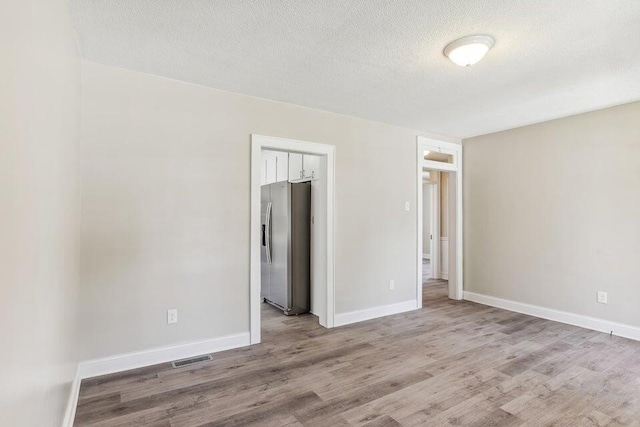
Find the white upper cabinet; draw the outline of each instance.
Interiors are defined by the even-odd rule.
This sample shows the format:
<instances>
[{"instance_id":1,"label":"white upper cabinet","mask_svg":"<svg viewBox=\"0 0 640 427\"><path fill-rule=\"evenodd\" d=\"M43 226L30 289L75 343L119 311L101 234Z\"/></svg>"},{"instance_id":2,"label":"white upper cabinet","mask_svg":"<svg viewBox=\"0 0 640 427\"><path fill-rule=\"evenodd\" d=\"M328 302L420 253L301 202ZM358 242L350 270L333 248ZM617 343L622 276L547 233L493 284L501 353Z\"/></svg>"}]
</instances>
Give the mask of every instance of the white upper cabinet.
<instances>
[{"instance_id":1,"label":"white upper cabinet","mask_svg":"<svg viewBox=\"0 0 640 427\"><path fill-rule=\"evenodd\" d=\"M301 182L319 179L319 157L312 155L306 155L294 153L289 153L289 182Z\"/></svg>"},{"instance_id":2,"label":"white upper cabinet","mask_svg":"<svg viewBox=\"0 0 640 427\"><path fill-rule=\"evenodd\" d=\"M304 180L303 172L303 155L295 153L289 153L289 169L288 174L290 182L299 182Z\"/></svg>"},{"instance_id":3,"label":"white upper cabinet","mask_svg":"<svg viewBox=\"0 0 640 427\"><path fill-rule=\"evenodd\" d=\"M277 174L277 162L276 153L272 151L263 151L263 165L266 161L266 184L270 184L276 182Z\"/></svg>"},{"instance_id":4,"label":"white upper cabinet","mask_svg":"<svg viewBox=\"0 0 640 427\"><path fill-rule=\"evenodd\" d=\"M303 155L303 173L305 180L315 180L319 178L319 157L314 155Z\"/></svg>"},{"instance_id":5,"label":"white upper cabinet","mask_svg":"<svg viewBox=\"0 0 640 427\"><path fill-rule=\"evenodd\" d=\"M288 170L289 170L288 160L289 154L285 152L275 152L276 164L276 181L274 182L287 181L289 174Z\"/></svg>"},{"instance_id":6,"label":"white upper cabinet","mask_svg":"<svg viewBox=\"0 0 640 427\"><path fill-rule=\"evenodd\" d=\"M262 153L262 164L261 185L265 185L281 181L288 181L288 153L264 150Z\"/></svg>"},{"instance_id":7,"label":"white upper cabinet","mask_svg":"<svg viewBox=\"0 0 640 427\"><path fill-rule=\"evenodd\" d=\"M319 179L319 156L271 151L266 150L262 152L262 164L261 185L266 185L271 183L284 181L295 182L302 182Z\"/></svg>"}]
</instances>

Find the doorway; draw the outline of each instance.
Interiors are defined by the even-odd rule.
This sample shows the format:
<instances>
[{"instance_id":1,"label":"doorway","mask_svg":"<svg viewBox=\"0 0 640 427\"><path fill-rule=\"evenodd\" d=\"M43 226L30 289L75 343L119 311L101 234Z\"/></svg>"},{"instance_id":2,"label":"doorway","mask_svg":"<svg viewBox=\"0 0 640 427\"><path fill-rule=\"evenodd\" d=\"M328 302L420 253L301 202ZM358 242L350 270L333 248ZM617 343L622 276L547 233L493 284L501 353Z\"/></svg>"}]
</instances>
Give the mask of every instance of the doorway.
<instances>
[{"instance_id":1,"label":"doorway","mask_svg":"<svg viewBox=\"0 0 640 427\"><path fill-rule=\"evenodd\" d=\"M322 207L314 214L313 235L311 253L313 266L311 280L315 296L313 310L318 317L321 325L331 329L334 325L334 209L335 147L331 145L257 135L251 135L251 207L250 230L250 330L251 344L261 343L261 250L262 246L261 217L261 185L263 181L263 151L268 150L288 153L313 155L318 157L318 171L324 178L318 181L314 199Z\"/></svg>"},{"instance_id":2,"label":"doorway","mask_svg":"<svg viewBox=\"0 0 640 427\"><path fill-rule=\"evenodd\" d=\"M423 227L422 234L422 273L423 283L428 280L439 278L440 274L439 262L440 258L440 247L438 243L440 234L440 172L423 169L422 193L423 197L422 202L422 223Z\"/></svg>"},{"instance_id":3,"label":"doorway","mask_svg":"<svg viewBox=\"0 0 640 427\"><path fill-rule=\"evenodd\" d=\"M419 307L422 307L422 287L424 272L424 257L425 247L429 247L430 269L430 278L448 280L448 298L459 300L463 298L463 280L462 259L463 253L462 230L462 145L422 137L418 137L417 146L418 205L417 220L418 225L417 248L417 291ZM431 233L425 234L425 210L425 177L427 173L429 178L429 183L436 188L430 188L431 204L427 204L431 210L430 221ZM426 245L426 236L430 237L430 242Z\"/></svg>"}]
</instances>

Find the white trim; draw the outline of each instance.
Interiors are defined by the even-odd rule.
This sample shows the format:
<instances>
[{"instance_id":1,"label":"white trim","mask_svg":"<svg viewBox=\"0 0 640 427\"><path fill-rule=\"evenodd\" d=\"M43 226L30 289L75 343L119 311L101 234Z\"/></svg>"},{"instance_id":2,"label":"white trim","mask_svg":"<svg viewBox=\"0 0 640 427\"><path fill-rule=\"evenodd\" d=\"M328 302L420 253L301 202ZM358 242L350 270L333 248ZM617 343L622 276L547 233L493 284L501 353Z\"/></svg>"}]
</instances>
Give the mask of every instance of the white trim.
<instances>
[{"instance_id":1,"label":"white trim","mask_svg":"<svg viewBox=\"0 0 640 427\"><path fill-rule=\"evenodd\" d=\"M429 254L423 254L422 258L425 259L431 260L431 255Z\"/></svg>"},{"instance_id":2,"label":"white trim","mask_svg":"<svg viewBox=\"0 0 640 427\"><path fill-rule=\"evenodd\" d=\"M82 379L119 372L190 357L204 354L217 352L250 345L250 332L245 332L221 337L182 344L117 355L109 357L81 362L78 369L80 378Z\"/></svg>"},{"instance_id":3,"label":"white trim","mask_svg":"<svg viewBox=\"0 0 640 427\"><path fill-rule=\"evenodd\" d=\"M613 335L640 341L640 328L633 326L605 320L597 318L573 313L544 307L500 298L472 292L464 291L464 299L470 301L486 305L550 320L585 328L601 332L608 333L613 332Z\"/></svg>"},{"instance_id":4,"label":"white trim","mask_svg":"<svg viewBox=\"0 0 640 427\"><path fill-rule=\"evenodd\" d=\"M404 302L375 307L371 308L336 314L335 319L335 326L341 326L345 325L382 317L390 315L402 313L419 309L415 300L410 300Z\"/></svg>"},{"instance_id":5,"label":"white trim","mask_svg":"<svg viewBox=\"0 0 640 427\"><path fill-rule=\"evenodd\" d=\"M449 264L449 297L458 300L463 299L463 255L464 251L463 242L463 200L462 196L463 176L463 146L459 144L418 136L416 145L417 161L418 202L417 217L417 251L416 284L419 308L422 306L422 246L423 242L422 235L422 186L423 168L427 167L433 170L447 171L455 173L455 238L450 247L455 251L454 262ZM424 160L424 150L452 154L454 163L447 163ZM438 260L434 258L434 266ZM448 203L452 204L451 197Z\"/></svg>"},{"instance_id":6,"label":"white trim","mask_svg":"<svg viewBox=\"0 0 640 427\"><path fill-rule=\"evenodd\" d=\"M417 147L417 155L416 159L417 177L418 184L417 189L416 216L417 214L417 249L418 249L416 281L416 298L417 308L422 308L423 293L422 288L423 277L422 266L423 241L422 237L423 231L423 222L424 218L423 211L423 196L424 174L422 167L424 154L420 155L421 151L419 141ZM433 254L433 247L431 247L431 254Z\"/></svg>"},{"instance_id":7,"label":"white trim","mask_svg":"<svg viewBox=\"0 0 640 427\"><path fill-rule=\"evenodd\" d=\"M251 179L250 256L250 322L251 344L255 344L261 342L260 295L261 270L260 253L260 202L261 156L262 149L270 149L298 153L326 156L326 173L321 171L322 176L326 178L327 189L326 194L326 274L326 307L321 307L319 316L320 324L328 328L334 327L335 307L335 224L334 220L335 192L335 146L324 144L251 134Z\"/></svg>"},{"instance_id":8,"label":"white trim","mask_svg":"<svg viewBox=\"0 0 640 427\"><path fill-rule=\"evenodd\" d=\"M464 282L463 278L464 274L463 261L464 248L463 229L463 148L460 144L459 151L459 155L457 156L458 170L456 173L456 210L455 215L456 221L455 248L456 289L456 299L463 299ZM449 267L449 271L451 271L451 264Z\"/></svg>"},{"instance_id":9,"label":"white trim","mask_svg":"<svg viewBox=\"0 0 640 427\"><path fill-rule=\"evenodd\" d=\"M423 168L426 168L430 170L451 171L455 172L456 170L457 172L457 165L455 164L451 164L442 162L427 160L423 160Z\"/></svg>"},{"instance_id":10,"label":"white trim","mask_svg":"<svg viewBox=\"0 0 640 427\"><path fill-rule=\"evenodd\" d=\"M74 422L75 418L78 400L79 396L81 379L80 374L80 368L78 364L73 382L72 382L67 406L65 412L64 421L63 419L62 427L73 427Z\"/></svg>"},{"instance_id":11,"label":"white trim","mask_svg":"<svg viewBox=\"0 0 640 427\"><path fill-rule=\"evenodd\" d=\"M432 171L435 181L433 188L431 202L431 213L432 233L430 245L432 256L432 265L431 278L436 279L440 278L441 264L441 246L438 239L441 233L440 227L441 221L441 175L440 171Z\"/></svg>"},{"instance_id":12,"label":"white trim","mask_svg":"<svg viewBox=\"0 0 640 427\"><path fill-rule=\"evenodd\" d=\"M449 279L450 258L449 241L448 237L440 236L438 246L438 254L445 254L440 257L438 268L439 268L439 278L446 280L450 280Z\"/></svg>"},{"instance_id":13,"label":"white trim","mask_svg":"<svg viewBox=\"0 0 640 427\"><path fill-rule=\"evenodd\" d=\"M453 154L453 152L458 152L462 146L460 143L448 142L443 140L426 137L418 136L418 141L436 148L435 152L436 151L440 151L436 149L440 147L442 153Z\"/></svg>"}]
</instances>

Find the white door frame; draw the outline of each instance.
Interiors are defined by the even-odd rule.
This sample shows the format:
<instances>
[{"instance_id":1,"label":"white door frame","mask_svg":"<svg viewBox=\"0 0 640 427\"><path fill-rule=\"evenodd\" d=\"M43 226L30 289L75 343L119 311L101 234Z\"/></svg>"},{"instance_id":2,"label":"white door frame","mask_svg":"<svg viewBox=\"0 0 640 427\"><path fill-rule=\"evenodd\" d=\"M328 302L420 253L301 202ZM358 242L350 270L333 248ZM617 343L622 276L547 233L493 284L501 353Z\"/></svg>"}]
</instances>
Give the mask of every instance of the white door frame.
<instances>
[{"instance_id":1,"label":"white door frame","mask_svg":"<svg viewBox=\"0 0 640 427\"><path fill-rule=\"evenodd\" d=\"M431 256L431 278L436 279L440 278L440 247L439 243L440 235L440 203L441 199L440 192L440 171L433 171L435 178L435 183L430 184L432 188L430 206L431 212L430 216L431 226L431 240L430 244Z\"/></svg>"},{"instance_id":2,"label":"white door frame","mask_svg":"<svg viewBox=\"0 0 640 427\"><path fill-rule=\"evenodd\" d=\"M251 205L250 228L250 340L251 344L261 343L261 311L260 307L261 271L260 236L261 182L262 150L273 150L316 155L323 157L327 161L321 161L321 175L326 181L326 249L326 299L325 310L321 307L319 315L320 324L328 328L334 327L335 311L335 279L334 275L335 255L334 209L335 203L335 146L304 141L251 134Z\"/></svg>"},{"instance_id":3,"label":"white door frame","mask_svg":"<svg viewBox=\"0 0 640 427\"><path fill-rule=\"evenodd\" d=\"M417 169L418 195L417 224L418 229L417 238L417 249L418 253L416 274L417 282L418 307L422 308L422 274L423 212L422 195L423 167L431 170L453 172L450 176L450 194L451 192L451 177L455 176L455 240L454 244L455 256L450 258L449 269L449 297L458 300L463 299L463 258L462 185L463 178L462 173L462 145L419 136L417 136ZM424 154L426 150L448 154L452 155L452 163L424 160ZM451 237L448 244L452 246ZM449 230L453 231L450 224ZM451 204L451 197L449 203Z\"/></svg>"}]
</instances>

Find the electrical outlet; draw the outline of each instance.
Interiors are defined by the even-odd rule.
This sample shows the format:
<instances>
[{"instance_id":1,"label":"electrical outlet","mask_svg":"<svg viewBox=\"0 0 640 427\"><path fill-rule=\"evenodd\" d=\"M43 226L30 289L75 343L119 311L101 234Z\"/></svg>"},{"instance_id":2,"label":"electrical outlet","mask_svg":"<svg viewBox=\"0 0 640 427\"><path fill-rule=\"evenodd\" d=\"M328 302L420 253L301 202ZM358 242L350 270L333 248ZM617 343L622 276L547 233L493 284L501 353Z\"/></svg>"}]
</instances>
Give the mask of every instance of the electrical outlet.
<instances>
[{"instance_id":1,"label":"electrical outlet","mask_svg":"<svg viewBox=\"0 0 640 427\"><path fill-rule=\"evenodd\" d=\"M167 323L169 324L173 324L178 322L178 310L176 309L171 309L167 311Z\"/></svg>"},{"instance_id":2,"label":"electrical outlet","mask_svg":"<svg viewBox=\"0 0 640 427\"><path fill-rule=\"evenodd\" d=\"M607 292L599 291L597 293L597 299L598 303L607 304Z\"/></svg>"},{"instance_id":3,"label":"electrical outlet","mask_svg":"<svg viewBox=\"0 0 640 427\"><path fill-rule=\"evenodd\" d=\"M405 203L405 211L409 212L410 210L410 203L411 202L407 201Z\"/></svg>"},{"instance_id":4,"label":"electrical outlet","mask_svg":"<svg viewBox=\"0 0 640 427\"><path fill-rule=\"evenodd\" d=\"M395 286L395 282L394 280L390 280L389 283L389 288L390 290L394 290Z\"/></svg>"}]
</instances>

